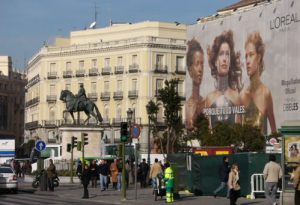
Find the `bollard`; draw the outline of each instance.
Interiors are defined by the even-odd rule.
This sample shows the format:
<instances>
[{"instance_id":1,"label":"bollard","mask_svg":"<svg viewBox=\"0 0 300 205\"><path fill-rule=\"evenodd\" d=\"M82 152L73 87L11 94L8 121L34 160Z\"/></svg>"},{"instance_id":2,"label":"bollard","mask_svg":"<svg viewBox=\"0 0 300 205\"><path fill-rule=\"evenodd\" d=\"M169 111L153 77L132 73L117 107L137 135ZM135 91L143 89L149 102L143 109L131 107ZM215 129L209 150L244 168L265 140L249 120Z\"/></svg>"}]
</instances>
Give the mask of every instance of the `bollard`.
<instances>
[{"instance_id":1,"label":"bollard","mask_svg":"<svg viewBox=\"0 0 300 205\"><path fill-rule=\"evenodd\" d=\"M47 191L47 172L43 170L40 176L40 191Z\"/></svg>"}]
</instances>

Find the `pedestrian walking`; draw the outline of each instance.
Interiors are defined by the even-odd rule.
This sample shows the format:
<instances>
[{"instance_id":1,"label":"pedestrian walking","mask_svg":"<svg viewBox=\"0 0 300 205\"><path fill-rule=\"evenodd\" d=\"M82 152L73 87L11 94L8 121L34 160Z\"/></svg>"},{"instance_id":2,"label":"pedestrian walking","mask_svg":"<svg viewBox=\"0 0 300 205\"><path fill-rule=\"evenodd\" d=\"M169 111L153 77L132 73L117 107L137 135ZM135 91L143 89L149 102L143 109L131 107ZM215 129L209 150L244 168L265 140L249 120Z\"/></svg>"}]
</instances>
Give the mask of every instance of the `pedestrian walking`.
<instances>
[{"instance_id":1,"label":"pedestrian walking","mask_svg":"<svg viewBox=\"0 0 300 205\"><path fill-rule=\"evenodd\" d=\"M227 187L228 178L230 170L229 160L227 156L224 156L223 159L222 163L219 167L218 172L219 170L219 178L221 183L220 184L214 191L214 197L216 198L218 193L225 188L226 190L227 188L227 193L226 197L229 198L229 189Z\"/></svg>"},{"instance_id":2,"label":"pedestrian walking","mask_svg":"<svg viewBox=\"0 0 300 205\"><path fill-rule=\"evenodd\" d=\"M174 188L174 176L173 171L169 163L170 162L166 162L165 164L165 168L164 179L166 187L166 203L172 203L174 200L173 196Z\"/></svg>"},{"instance_id":3,"label":"pedestrian walking","mask_svg":"<svg viewBox=\"0 0 300 205\"><path fill-rule=\"evenodd\" d=\"M159 159L155 158L154 163L151 167L150 170L149 177L152 181L152 185L153 189L156 189L157 187L157 176L161 174L162 174L162 168L160 164L159 162L158 164L158 160Z\"/></svg>"},{"instance_id":4,"label":"pedestrian walking","mask_svg":"<svg viewBox=\"0 0 300 205\"><path fill-rule=\"evenodd\" d=\"M22 164L21 171L23 180L24 179L26 171L26 167L27 169L25 162Z\"/></svg>"},{"instance_id":5,"label":"pedestrian walking","mask_svg":"<svg viewBox=\"0 0 300 205\"><path fill-rule=\"evenodd\" d=\"M100 186L101 191L105 191L107 187L108 180L109 168L106 160L102 160L100 161L99 170Z\"/></svg>"},{"instance_id":6,"label":"pedestrian walking","mask_svg":"<svg viewBox=\"0 0 300 205\"><path fill-rule=\"evenodd\" d=\"M84 169L82 173L82 182L84 190L84 193L82 198L86 199L89 198L88 186L91 178L91 175L90 170L88 165L86 164L84 167Z\"/></svg>"},{"instance_id":7,"label":"pedestrian walking","mask_svg":"<svg viewBox=\"0 0 300 205\"><path fill-rule=\"evenodd\" d=\"M17 178L18 177L21 177L21 166L19 162L20 161L13 160L13 167L16 173Z\"/></svg>"},{"instance_id":8,"label":"pedestrian walking","mask_svg":"<svg viewBox=\"0 0 300 205\"><path fill-rule=\"evenodd\" d=\"M270 205L277 205L276 198L276 194L278 186L278 182L281 177L282 179L282 170L279 164L277 163L276 162L276 156L273 154L272 153L269 157L269 161L265 166L263 171L265 182L265 196L268 201L269 201Z\"/></svg>"},{"instance_id":9,"label":"pedestrian walking","mask_svg":"<svg viewBox=\"0 0 300 205\"><path fill-rule=\"evenodd\" d=\"M91 164L90 165L91 180L92 184L92 188L96 188L97 186L98 170L99 172L98 168L98 164L97 166L96 160L93 160Z\"/></svg>"},{"instance_id":10,"label":"pedestrian walking","mask_svg":"<svg viewBox=\"0 0 300 205\"><path fill-rule=\"evenodd\" d=\"M126 186L127 190L129 186L129 178L131 171L131 167L129 161L130 160L126 160L125 167L125 174Z\"/></svg>"},{"instance_id":11,"label":"pedestrian walking","mask_svg":"<svg viewBox=\"0 0 300 205\"><path fill-rule=\"evenodd\" d=\"M294 172L293 175L293 182L295 190L294 200L294 204L297 205L299 205L300 203L300 163Z\"/></svg>"},{"instance_id":12,"label":"pedestrian walking","mask_svg":"<svg viewBox=\"0 0 300 205\"><path fill-rule=\"evenodd\" d=\"M117 189L118 175L118 169L117 165L118 161L116 158L113 163L111 163L110 167L111 177L111 181L113 185L113 189Z\"/></svg>"},{"instance_id":13,"label":"pedestrian walking","mask_svg":"<svg viewBox=\"0 0 300 205\"><path fill-rule=\"evenodd\" d=\"M122 159L120 159L117 164L118 173L117 180L117 187L118 191L121 191L122 180L126 180L122 178L122 174L123 164L124 166Z\"/></svg>"},{"instance_id":14,"label":"pedestrian walking","mask_svg":"<svg viewBox=\"0 0 300 205\"><path fill-rule=\"evenodd\" d=\"M82 171L82 164L80 160L78 160L77 169L76 170L76 174L81 181Z\"/></svg>"},{"instance_id":15,"label":"pedestrian walking","mask_svg":"<svg viewBox=\"0 0 300 205\"><path fill-rule=\"evenodd\" d=\"M56 168L54 164L53 165L53 161L51 158L49 161L49 165L47 169L47 181L48 183L49 191L52 191L53 193L54 189L54 179L56 176Z\"/></svg>"},{"instance_id":16,"label":"pedestrian walking","mask_svg":"<svg viewBox=\"0 0 300 205\"><path fill-rule=\"evenodd\" d=\"M147 177L149 169L149 165L147 164L145 159L143 159L142 162L141 162L139 167L140 171L140 184L141 188L145 188L147 185Z\"/></svg>"},{"instance_id":17,"label":"pedestrian walking","mask_svg":"<svg viewBox=\"0 0 300 205\"><path fill-rule=\"evenodd\" d=\"M239 174L239 169L237 164L233 164L230 171L228 181L228 188L230 191L230 197L229 195L230 201L230 205L236 205L236 202L240 195L240 191Z\"/></svg>"}]
</instances>

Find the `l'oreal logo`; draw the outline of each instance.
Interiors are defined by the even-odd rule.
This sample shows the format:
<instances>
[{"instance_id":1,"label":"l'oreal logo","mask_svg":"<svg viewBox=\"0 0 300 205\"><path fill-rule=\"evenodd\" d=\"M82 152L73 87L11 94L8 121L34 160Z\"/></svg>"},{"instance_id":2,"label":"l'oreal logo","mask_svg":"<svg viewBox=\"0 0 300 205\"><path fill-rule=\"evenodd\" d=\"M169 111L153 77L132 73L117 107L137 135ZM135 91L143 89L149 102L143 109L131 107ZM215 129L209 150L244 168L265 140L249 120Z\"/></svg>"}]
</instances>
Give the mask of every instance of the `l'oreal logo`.
<instances>
[{"instance_id":1,"label":"l'oreal logo","mask_svg":"<svg viewBox=\"0 0 300 205\"><path fill-rule=\"evenodd\" d=\"M285 26L287 26L293 23L295 23L300 22L300 21L297 16L297 13L291 13L293 14L288 14L284 16L278 17L277 17L274 19L270 21L270 28L271 30L275 29L279 29Z\"/></svg>"}]
</instances>

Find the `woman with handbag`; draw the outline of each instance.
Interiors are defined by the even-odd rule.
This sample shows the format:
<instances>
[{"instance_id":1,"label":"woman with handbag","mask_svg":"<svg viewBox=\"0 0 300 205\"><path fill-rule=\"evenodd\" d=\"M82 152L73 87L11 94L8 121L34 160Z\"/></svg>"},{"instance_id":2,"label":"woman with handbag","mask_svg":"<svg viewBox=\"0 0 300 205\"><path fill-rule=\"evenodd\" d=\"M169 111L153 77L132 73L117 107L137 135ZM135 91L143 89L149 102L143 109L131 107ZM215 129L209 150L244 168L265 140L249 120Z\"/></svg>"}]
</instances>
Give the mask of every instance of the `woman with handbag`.
<instances>
[{"instance_id":1,"label":"woman with handbag","mask_svg":"<svg viewBox=\"0 0 300 205\"><path fill-rule=\"evenodd\" d=\"M230 205L236 205L236 202L240 195L240 191L239 176L239 171L238 166L237 164L233 164L231 167L231 170L229 174L228 183L228 188L230 191Z\"/></svg>"}]
</instances>

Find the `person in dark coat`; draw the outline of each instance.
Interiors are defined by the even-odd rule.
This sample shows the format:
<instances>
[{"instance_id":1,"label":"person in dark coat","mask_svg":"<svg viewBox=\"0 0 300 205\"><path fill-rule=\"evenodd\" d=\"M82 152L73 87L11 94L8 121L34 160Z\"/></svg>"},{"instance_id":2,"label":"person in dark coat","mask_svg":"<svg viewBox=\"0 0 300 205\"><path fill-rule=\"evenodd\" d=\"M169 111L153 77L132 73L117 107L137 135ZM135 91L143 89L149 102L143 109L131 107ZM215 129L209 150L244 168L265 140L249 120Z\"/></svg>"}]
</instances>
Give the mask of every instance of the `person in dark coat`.
<instances>
[{"instance_id":1,"label":"person in dark coat","mask_svg":"<svg viewBox=\"0 0 300 205\"><path fill-rule=\"evenodd\" d=\"M88 188L89 182L91 178L91 173L88 165L86 165L85 164L84 169L82 173L82 178L81 176L83 186L84 188L84 194L82 198L86 198L85 199L89 198Z\"/></svg>"},{"instance_id":2,"label":"person in dark coat","mask_svg":"<svg viewBox=\"0 0 300 205\"><path fill-rule=\"evenodd\" d=\"M214 197L218 196L217 195L222 189L227 188L227 199L229 196L229 191L227 187L228 178L230 170L229 160L227 156L224 156L223 159L223 161L219 168L219 172L220 184L218 188L214 190Z\"/></svg>"},{"instance_id":3,"label":"person in dark coat","mask_svg":"<svg viewBox=\"0 0 300 205\"><path fill-rule=\"evenodd\" d=\"M147 185L147 176L149 169L149 165L147 164L145 159L143 159L142 162L141 162L139 167L140 171L140 182L141 188L145 188Z\"/></svg>"},{"instance_id":4,"label":"person in dark coat","mask_svg":"<svg viewBox=\"0 0 300 205\"><path fill-rule=\"evenodd\" d=\"M82 164L80 160L78 160L78 166L77 164L76 174L81 181L82 171Z\"/></svg>"},{"instance_id":5,"label":"person in dark coat","mask_svg":"<svg viewBox=\"0 0 300 205\"><path fill-rule=\"evenodd\" d=\"M101 160L99 167L100 183L100 185L101 191L105 191L107 188L108 179L109 171L109 167L106 160Z\"/></svg>"},{"instance_id":6,"label":"person in dark coat","mask_svg":"<svg viewBox=\"0 0 300 205\"><path fill-rule=\"evenodd\" d=\"M50 189L48 190L53 192L54 190L54 179L56 176L56 168L54 164L52 159L50 159L49 162L50 163L47 169L47 179L49 188Z\"/></svg>"},{"instance_id":7,"label":"person in dark coat","mask_svg":"<svg viewBox=\"0 0 300 205\"><path fill-rule=\"evenodd\" d=\"M92 188L96 188L97 186L98 170L99 172L98 167L97 163L96 165L96 160L93 160L92 164L90 166L91 178L92 184Z\"/></svg>"}]
</instances>

